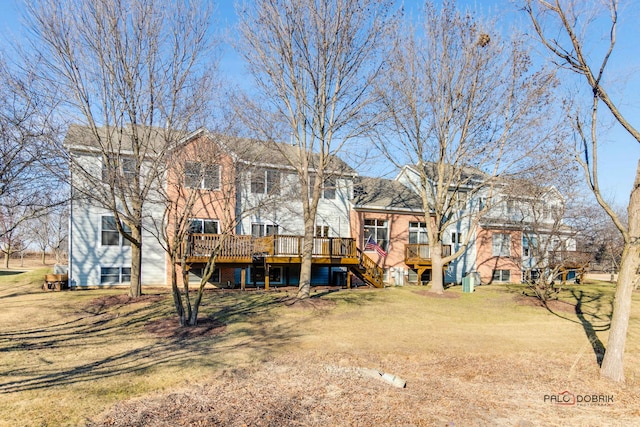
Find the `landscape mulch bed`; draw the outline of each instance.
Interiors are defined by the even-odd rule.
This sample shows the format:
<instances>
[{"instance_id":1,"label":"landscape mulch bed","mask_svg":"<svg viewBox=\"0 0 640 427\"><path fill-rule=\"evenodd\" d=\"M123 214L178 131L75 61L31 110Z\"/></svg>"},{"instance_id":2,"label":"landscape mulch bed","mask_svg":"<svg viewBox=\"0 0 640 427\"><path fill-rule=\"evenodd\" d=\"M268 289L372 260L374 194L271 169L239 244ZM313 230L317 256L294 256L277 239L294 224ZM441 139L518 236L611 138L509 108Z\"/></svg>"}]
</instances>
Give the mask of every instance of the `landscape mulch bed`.
<instances>
[{"instance_id":1,"label":"landscape mulch bed","mask_svg":"<svg viewBox=\"0 0 640 427\"><path fill-rule=\"evenodd\" d=\"M185 339L189 338L209 336L216 336L225 332L227 327L224 323L220 322L215 319L207 318L198 319L197 325L193 326L180 327L177 316L169 317L152 321L145 323L145 329L150 333L159 338Z\"/></svg>"},{"instance_id":2,"label":"landscape mulch bed","mask_svg":"<svg viewBox=\"0 0 640 427\"><path fill-rule=\"evenodd\" d=\"M530 296L519 294L514 296L514 301L518 304L524 306L528 306L539 307L547 309L553 312L577 313L579 309L577 309L576 305L568 302L557 300L550 300L546 301L546 305L539 299L534 296Z\"/></svg>"},{"instance_id":3,"label":"landscape mulch bed","mask_svg":"<svg viewBox=\"0 0 640 427\"><path fill-rule=\"evenodd\" d=\"M536 355L522 355L518 358L485 357L477 354L456 356L435 354L418 356L359 354L313 354L282 355L274 360L240 368L229 369L207 378L200 384L138 399L123 401L88 422L89 426L401 426L513 426L560 425L603 425L604 420L617 420L622 426L635 419L633 394L620 387L600 383L591 371L576 379L568 379L562 366L535 366ZM543 401L545 395L565 390L615 395L615 404L599 407L564 407ZM383 381L361 374L361 368L374 368L399 376L408 382L405 388L397 388ZM558 383L554 378L566 378ZM565 359L559 365L571 362Z\"/></svg>"}]
</instances>

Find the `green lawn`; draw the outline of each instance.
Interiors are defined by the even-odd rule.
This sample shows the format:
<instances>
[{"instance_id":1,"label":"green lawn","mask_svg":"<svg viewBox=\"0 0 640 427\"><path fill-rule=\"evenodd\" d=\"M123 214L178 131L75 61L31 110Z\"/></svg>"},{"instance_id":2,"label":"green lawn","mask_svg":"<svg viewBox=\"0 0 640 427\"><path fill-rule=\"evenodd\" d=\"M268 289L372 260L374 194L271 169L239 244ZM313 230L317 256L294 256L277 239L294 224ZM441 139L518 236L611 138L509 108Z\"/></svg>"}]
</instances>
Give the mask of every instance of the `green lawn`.
<instances>
[{"instance_id":1,"label":"green lawn","mask_svg":"<svg viewBox=\"0 0 640 427\"><path fill-rule=\"evenodd\" d=\"M542 402L542 396L570 389L575 393L614 393L617 405L582 409L582 421L596 425L601 416L624 419L640 415L640 404L634 397L640 394L640 344L638 306L640 297L635 297L626 356L627 385L619 386L598 380L596 353L602 342L605 346L613 285L600 283L568 287L550 310L535 306L521 294L525 289L519 285L495 285L478 287L473 294L463 294L458 286L445 291L448 297L429 296L419 287L314 292L311 304L288 306L286 292L208 292L202 305L201 318L216 319L210 326L215 332L188 337L172 334L171 323L161 321L173 315L170 295L163 289L146 289L147 297L140 302L126 303L116 298L126 293L124 289L44 292L39 289L46 270L41 270L0 278L0 425L81 425L113 407L116 403L134 398L148 399L192 387L216 383L222 375L233 373L235 381L243 376L236 372L282 363L290 367L302 360L313 366L369 367L395 373L408 379L407 395L386 396L386 401L398 399L400 408L441 387L440 396L452 392L460 402L470 401L478 394L509 400L509 413L475 402L467 422L475 420L521 420L560 420L557 425L570 425L572 414ZM411 425L427 425L449 419L456 420L457 408L439 404L437 409L420 409Z\"/></svg>"}]
</instances>

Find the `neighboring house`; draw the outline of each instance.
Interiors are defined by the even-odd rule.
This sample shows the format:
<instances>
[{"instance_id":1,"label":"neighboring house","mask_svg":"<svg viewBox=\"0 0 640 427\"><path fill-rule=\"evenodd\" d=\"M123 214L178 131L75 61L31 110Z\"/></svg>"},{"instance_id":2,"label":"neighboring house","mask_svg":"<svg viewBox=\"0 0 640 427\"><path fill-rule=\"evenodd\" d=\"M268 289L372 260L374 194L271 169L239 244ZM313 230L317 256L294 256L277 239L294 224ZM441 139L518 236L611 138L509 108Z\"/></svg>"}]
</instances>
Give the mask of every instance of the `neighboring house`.
<instances>
[{"instance_id":1,"label":"neighboring house","mask_svg":"<svg viewBox=\"0 0 640 427\"><path fill-rule=\"evenodd\" d=\"M392 285L417 284L422 281L429 281L431 272L425 226L425 217L421 201L417 194L397 181L379 178L362 178L356 179L351 217L352 230L360 248L385 270L385 283Z\"/></svg>"},{"instance_id":2,"label":"neighboring house","mask_svg":"<svg viewBox=\"0 0 640 427\"><path fill-rule=\"evenodd\" d=\"M562 279L573 279L584 271L588 264L589 256L585 253L576 251L576 231L563 222L565 199L555 187L541 188L522 182L512 180L501 187L494 197L497 201L493 205L481 218L477 229L478 253L476 264L483 283L502 282L520 282L537 276L545 271L556 270L557 273L567 273L567 268L574 271L564 275Z\"/></svg>"}]
</instances>

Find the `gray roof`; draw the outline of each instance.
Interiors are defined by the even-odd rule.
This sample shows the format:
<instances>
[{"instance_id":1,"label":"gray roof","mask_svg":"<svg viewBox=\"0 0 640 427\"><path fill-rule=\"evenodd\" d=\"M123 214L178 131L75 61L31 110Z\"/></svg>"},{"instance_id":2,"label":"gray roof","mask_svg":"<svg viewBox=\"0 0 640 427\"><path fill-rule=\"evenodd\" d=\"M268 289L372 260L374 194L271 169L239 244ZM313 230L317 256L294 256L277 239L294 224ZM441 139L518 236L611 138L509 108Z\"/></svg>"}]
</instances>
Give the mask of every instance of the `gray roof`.
<instances>
[{"instance_id":1,"label":"gray roof","mask_svg":"<svg viewBox=\"0 0 640 427\"><path fill-rule=\"evenodd\" d=\"M239 159L251 164L275 167L289 168L293 164L300 162L301 156L306 156L306 152L301 152L297 145L289 144L245 138L240 138L224 136L211 136L221 141L223 145ZM336 156L330 156L329 164L327 172L343 175L356 175L356 171ZM310 167L313 171L319 163L320 157L317 153L310 156Z\"/></svg>"},{"instance_id":2,"label":"gray roof","mask_svg":"<svg viewBox=\"0 0 640 427\"><path fill-rule=\"evenodd\" d=\"M205 135L219 143L238 159L250 164L268 167L284 168L291 167L291 162L299 161L301 154L295 145L212 134L203 128L190 133L159 127L139 126L126 126L122 132L120 127L99 127L94 130L87 126L77 125L70 125L63 144L70 149L77 150L105 152L119 152L124 153L132 151L134 128L147 154L150 155L178 147L187 142L193 137ZM330 156L329 172L344 175L357 175L353 169L336 156ZM318 164L319 156L315 154L310 158L311 169L315 169L314 165Z\"/></svg>"},{"instance_id":3,"label":"gray roof","mask_svg":"<svg viewBox=\"0 0 640 427\"><path fill-rule=\"evenodd\" d=\"M380 178L358 177L354 182L354 196L353 203L356 208L382 209L391 210L398 210L423 211L422 201L418 195L402 184L394 180Z\"/></svg>"},{"instance_id":4,"label":"gray roof","mask_svg":"<svg viewBox=\"0 0 640 427\"><path fill-rule=\"evenodd\" d=\"M182 139L188 135L186 132L173 130L160 127L154 127L139 125L135 126L129 125L122 127L110 127L104 126L93 129L87 126L72 124L68 129L64 142L65 147L75 150L97 151L106 152L123 152L132 151L133 141L137 137L143 150L150 155L169 149L178 144Z\"/></svg>"}]
</instances>

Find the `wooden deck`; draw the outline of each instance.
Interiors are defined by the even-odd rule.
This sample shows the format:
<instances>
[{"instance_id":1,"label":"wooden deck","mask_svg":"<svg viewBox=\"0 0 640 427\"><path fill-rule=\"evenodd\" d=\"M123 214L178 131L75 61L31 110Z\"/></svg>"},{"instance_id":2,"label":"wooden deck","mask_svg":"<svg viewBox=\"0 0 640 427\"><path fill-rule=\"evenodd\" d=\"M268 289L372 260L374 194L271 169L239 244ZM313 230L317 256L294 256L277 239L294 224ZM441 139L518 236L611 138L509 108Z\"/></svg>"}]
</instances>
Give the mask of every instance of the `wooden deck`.
<instances>
[{"instance_id":1,"label":"wooden deck","mask_svg":"<svg viewBox=\"0 0 640 427\"><path fill-rule=\"evenodd\" d=\"M432 265L430 253L430 248L428 244L407 244L405 247L405 262L406 264L415 268L422 267L428 267ZM442 245L442 257L451 255L451 245Z\"/></svg>"},{"instance_id":2,"label":"wooden deck","mask_svg":"<svg viewBox=\"0 0 640 427\"><path fill-rule=\"evenodd\" d=\"M298 236L281 235L261 237L238 235L190 234L182 245L182 254L187 264L199 264L208 262L211 256L216 256L216 265L231 267L242 267L259 264L267 266L272 265L301 264L302 258L302 252L304 237ZM384 270L365 254L357 248L355 239L349 238L314 238L312 260L313 264L340 266L347 266L355 274L371 285L377 287L383 287Z\"/></svg>"},{"instance_id":3,"label":"wooden deck","mask_svg":"<svg viewBox=\"0 0 640 427\"><path fill-rule=\"evenodd\" d=\"M289 264L301 262L303 236L276 236L256 237L239 235L191 234L183 244L183 255L188 263L206 263L212 254L216 253L216 264L246 264L253 263L257 258L264 259L271 264ZM319 264L330 264L353 265L360 263L355 240L350 238L314 238L314 244L312 262Z\"/></svg>"}]
</instances>

